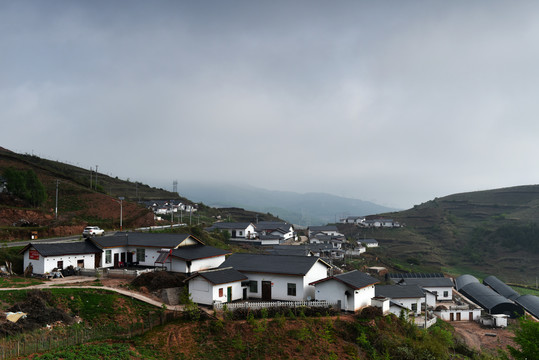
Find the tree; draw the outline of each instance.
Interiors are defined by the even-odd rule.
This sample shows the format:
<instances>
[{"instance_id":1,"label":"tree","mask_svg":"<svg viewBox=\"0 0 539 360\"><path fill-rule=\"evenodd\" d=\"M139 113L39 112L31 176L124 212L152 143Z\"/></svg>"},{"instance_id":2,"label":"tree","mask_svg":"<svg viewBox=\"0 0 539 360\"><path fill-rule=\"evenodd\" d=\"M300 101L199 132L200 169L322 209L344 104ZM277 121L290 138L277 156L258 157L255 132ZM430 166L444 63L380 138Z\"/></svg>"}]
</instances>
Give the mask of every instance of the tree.
<instances>
[{"instance_id":1,"label":"tree","mask_svg":"<svg viewBox=\"0 0 539 360\"><path fill-rule=\"evenodd\" d=\"M532 320L527 316L519 318L518 326L514 333L515 334L514 341L519 345L519 349L509 346L508 347L511 356L515 359L539 360L539 323Z\"/></svg>"},{"instance_id":2,"label":"tree","mask_svg":"<svg viewBox=\"0 0 539 360\"><path fill-rule=\"evenodd\" d=\"M7 182L7 188L9 192L18 197L29 202L34 206L39 206L48 198L44 186L38 178L35 172L31 169L25 170L19 170L12 168L8 168L4 170L3 175Z\"/></svg>"}]
</instances>

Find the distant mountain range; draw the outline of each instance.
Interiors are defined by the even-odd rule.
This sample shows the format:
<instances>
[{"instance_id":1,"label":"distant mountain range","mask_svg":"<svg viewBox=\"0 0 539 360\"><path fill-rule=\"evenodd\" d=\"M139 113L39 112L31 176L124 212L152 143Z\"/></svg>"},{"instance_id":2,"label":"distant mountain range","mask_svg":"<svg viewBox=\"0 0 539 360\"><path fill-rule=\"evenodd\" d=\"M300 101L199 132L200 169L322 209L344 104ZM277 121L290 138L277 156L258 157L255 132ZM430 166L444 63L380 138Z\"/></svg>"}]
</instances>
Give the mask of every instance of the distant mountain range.
<instances>
[{"instance_id":1,"label":"distant mountain range","mask_svg":"<svg viewBox=\"0 0 539 360\"><path fill-rule=\"evenodd\" d=\"M245 185L219 184L182 183L179 186L179 193L195 202L202 202L207 205L217 207L239 207L264 213L270 213L297 225L306 226L311 225L322 225L335 222L346 216L359 216L396 211L394 209L375 204L371 202L341 197L324 193L300 193L284 191L272 191Z\"/></svg>"}]
</instances>

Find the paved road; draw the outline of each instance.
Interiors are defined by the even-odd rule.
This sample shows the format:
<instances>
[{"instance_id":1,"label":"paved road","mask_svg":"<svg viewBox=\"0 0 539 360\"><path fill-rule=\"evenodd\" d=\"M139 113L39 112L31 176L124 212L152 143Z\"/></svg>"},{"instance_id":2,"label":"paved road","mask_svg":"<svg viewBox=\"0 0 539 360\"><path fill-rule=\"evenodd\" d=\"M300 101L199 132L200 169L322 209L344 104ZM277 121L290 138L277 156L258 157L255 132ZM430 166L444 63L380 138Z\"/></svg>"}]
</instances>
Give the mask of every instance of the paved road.
<instances>
[{"instance_id":1,"label":"paved road","mask_svg":"<svg viewBox=\"0 0 539 360\"><path fill-rule=\"evenodd\" d=\"M35 243L46 243L71 242L82 241L82 235L76 235L74 236L61 237L30 240L11 242L5 242L0 244L0 246L15 247L28 245L30 242ZM116 234L116 232L108 232L103 236L112 236Z\"/></svg>"}]
</instances>

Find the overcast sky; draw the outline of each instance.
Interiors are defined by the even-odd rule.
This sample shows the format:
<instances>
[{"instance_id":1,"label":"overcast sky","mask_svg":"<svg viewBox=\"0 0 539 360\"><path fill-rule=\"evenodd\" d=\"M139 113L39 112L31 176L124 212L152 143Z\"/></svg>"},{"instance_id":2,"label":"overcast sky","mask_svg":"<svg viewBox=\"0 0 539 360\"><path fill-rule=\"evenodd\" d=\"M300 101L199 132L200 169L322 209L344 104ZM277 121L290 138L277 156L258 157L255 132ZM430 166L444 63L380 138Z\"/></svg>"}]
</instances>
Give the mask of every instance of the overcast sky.
<instances>
[{"instance_id":1,"label":"overcast sky","mask_svg":"<svg viewBox=\"0 0 539 360\"><path fill-rule=\"evenodd\" d=\"M429 200L454 193L537 183L539 168L534 161L539 152L539 1L126 1L21 1L0 1L0 146L17 152L28 153L89 168L98 165L101 172L171 190L174 179L181 183L188 180L239 182L267 189L303 192L325 192L404 209Z\"/></svg>"}]
</instances>

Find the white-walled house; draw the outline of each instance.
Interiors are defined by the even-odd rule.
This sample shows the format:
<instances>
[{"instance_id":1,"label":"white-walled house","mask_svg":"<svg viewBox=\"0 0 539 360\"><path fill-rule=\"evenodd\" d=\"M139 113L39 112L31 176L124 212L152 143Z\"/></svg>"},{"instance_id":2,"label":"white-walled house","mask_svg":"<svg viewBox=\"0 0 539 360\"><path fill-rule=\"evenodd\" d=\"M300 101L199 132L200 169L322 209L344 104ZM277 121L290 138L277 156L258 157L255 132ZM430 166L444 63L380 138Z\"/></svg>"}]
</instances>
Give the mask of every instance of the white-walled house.
<instances>
[{"instance_id":1,"label":"white-walled house","mask_svg":"<svg viewBox=\"0 0 539 360\"><path fill-rule=\"evenodd\" d=\"M452 289L454 285L451 279L441 276L439 277L412 277L400 278L400 279L392 277L391 279L395 282L400 285L418 285L423 289L435 294L437 301L451 301L453 297ZM405 274L409 276L414 274Z\"/></svg>"},{"instance_id":2,"label":"white-walled house","mask_svg":"<svg viewBox=\"0 0 539 360\"><path fill-rule=\"evenodd\" d=\"M327 225L325 226L312 226L308 227L308 236L309 238L314 237L314 235L318 233L322 233L326 235L337 236L345 236L341 233L340 233L335 225Z\"/></svg>"},{"instance_id":3,"label":"white-walled house","mask_svg":"<svg viewBox=\"0 0 539 360\"><path fill-rule=\"evenodd\" d=\"M194 303L207 305L211 305L216 302L222 302L224 303L242 299L246 294L246 286L242 285L247 279L245 275L232 268L221 268L197 272L185 280L188 284L189 292Z\"/></svg>"},{"instance_id":4,"label":"white-walled house","mask_svg":"<svg viewBox=\"0 0 539 360\"><path fill-rule=\"evenodd\" d=\"M425 293L418 285L377 285L375 288L375 297L385 297L417 314L420 314L422 306L425 302Z\"/></svg>"},{"instance_id":5,"label":"white-walled house","mask_svg":"<svg viewBox=\"0 0 539 360\"><path fill-rule=\"evenodd\" d=\"M331 266L317 257L307 256L251 254L243 253L235 253L228 258L220 267L232 267L247 276L249 281L249 285L247 291L248 298L255 298L265 300L300 301L314 299L315 295L314 291L315 289L311 283L327 277L329 270Z\"/></svg>"},{"instance_id":6,"label":"white-walled house","mask_svg":"<svg viewBox=\"0 0 539 360\"><path fill-rule=\"evenodd\" d=\"M70 266L81 268L92 269L99 267L99 263L101 259L102 250L96 247L89 239L81 242L65 243L30 243L19 252L23 255L23 266L25 270L32 263L33 273L38 274L45 274L49 273L54 269L62 270Z\"/></svg>"},{"instance_id":7,"label":"white-walled house","mask_svg":"<svg viewBox=\"0 0 539 360\"><path fill-rule=\"evenodd\" d=\"M283 241L291 239L296 240L296 234L293 225L286 222L262 221L255 224L255 229L258 237L260 238L271 235L281 237Z\"/></svg>"},{"instance_id":8,"label":"white-walled house","mask_svg":"<svg viewBox=\"0 0 539 360\"><path fill-rule=\"evenodd\" d=\"M365 247L370 248L374 247L378 247L379 245L378 241L374 239L361 239L363 240L359 240Z\"/></svg>"},{"instance_id":9,"label":"white-walled house","mask_svg":"<svg viewBox=\"0 0 539 360\"><path fill-rule=\"evenodd\" d=\"M90 239L104 251L100 267L121 267L125 265L134 264L151 267L156 266L163 267L170 271L188 273L217 267L223 263L230 252L228 251L204 245L202 241L189 234L130 233L120 233L116 235Z\"/></svg>"},{"instance_id":10,"label":"white-walled house","mask_svg":"<svg viewBox=\"0 0 539 360\"><path fill-rule=\"evenodd\" d=\"M255 224L248 222L216 222L210 227L205 230L210 231L217 230L224 231L228 231L231 237L230 240L248 240L256 238L256 233Z\"/></svg>"},{"instance_id":11,"label":"white-walled house","mask_svg":"<svg viewBox=\"0 0 539 360\"><path fill-rule=\"evenodd\" d=\"M341 301L341 309L347 311L356 311L364 307L371 305L371 300L375 295L375 285L379 280L359 271L355 270L350 272L336 275L310 283L315 286L315 296L316 300Z\"/></svg>"}]
</instances>

